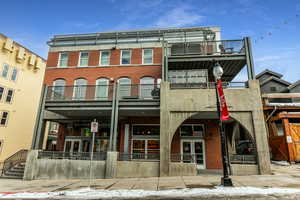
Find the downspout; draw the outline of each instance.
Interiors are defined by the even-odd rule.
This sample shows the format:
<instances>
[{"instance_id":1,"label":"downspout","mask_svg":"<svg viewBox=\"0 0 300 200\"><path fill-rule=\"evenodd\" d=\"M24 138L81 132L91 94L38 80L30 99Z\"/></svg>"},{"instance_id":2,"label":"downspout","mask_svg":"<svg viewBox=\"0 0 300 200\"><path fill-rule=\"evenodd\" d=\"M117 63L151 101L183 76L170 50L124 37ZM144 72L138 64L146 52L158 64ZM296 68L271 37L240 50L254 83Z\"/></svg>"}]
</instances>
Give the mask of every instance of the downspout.
<instances>
[{"instance_id":1,"label":"downspout","mask_svg":"<svg viewBox=\"0 0 300 200\"><path fill-rule=\"evenodd\" d=\"M267 123L269 119L270 119L277 109L277 106L275 106L273 110L267 118L266 121Z\"/></svg>"}]
</instances>

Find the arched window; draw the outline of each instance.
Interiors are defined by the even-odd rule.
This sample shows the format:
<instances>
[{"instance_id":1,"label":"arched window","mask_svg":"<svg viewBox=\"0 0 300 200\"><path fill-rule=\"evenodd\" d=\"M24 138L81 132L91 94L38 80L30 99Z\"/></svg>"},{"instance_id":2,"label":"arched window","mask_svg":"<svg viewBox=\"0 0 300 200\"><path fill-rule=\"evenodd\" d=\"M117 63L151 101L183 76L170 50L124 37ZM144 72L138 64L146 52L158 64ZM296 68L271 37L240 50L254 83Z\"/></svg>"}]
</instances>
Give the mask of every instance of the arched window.
<instances>
[{"instance_id":1,"label":"arched window","mask_svg":"<svg viewBox=\"0 0 300 200\"><path fill-rule=\"evenodd\" d=\"M65 80L63 79L56 79L53 83L52 95L52 99L55 100L64 99L65 82Z\"/></svg>"},{"instance_id":2,"label":"arched window","mask_svg":"<svg viewBox=\"0 0 300 200\"><path fill-rule=\"evenodd\" d=\"M86 96L87 81L88 80L81 78L74 80L74 86L73 99L76 100L84 100Z\"/></svg>"},{"instance_id":3,"label":"arched window","mask_svg":"<svg viewBox=\"0 0 300 200\"><path fill-rule=\"evenodd\" d=\"M119 93L120 97L132 96L131 95L131 79L129 78L121 78L118 80L119 88Z\"/></svg>"},{"instance_id":4,"label":"arched window","mask_svg":"<svg viewBox=\"0 0 300 200\"><path fill-rule=\"evenodd\" d=\"M154 88L154 78L150 77L144 77L140 79L140 97L143 98L152 98L152 94L151 94Z\"/></svg>"},{"instance_id":5,"label":"arched window","mask_svg":"<svg viewBox=\"0 0 300 200\"><path fill-rule=\"evenodd\" d=\"M106 100L108 97L109 80L110 79L104 78L99 78L101 79L97 79L96 82L95 99L100 100Z\"/></svg>"}]
</instances>

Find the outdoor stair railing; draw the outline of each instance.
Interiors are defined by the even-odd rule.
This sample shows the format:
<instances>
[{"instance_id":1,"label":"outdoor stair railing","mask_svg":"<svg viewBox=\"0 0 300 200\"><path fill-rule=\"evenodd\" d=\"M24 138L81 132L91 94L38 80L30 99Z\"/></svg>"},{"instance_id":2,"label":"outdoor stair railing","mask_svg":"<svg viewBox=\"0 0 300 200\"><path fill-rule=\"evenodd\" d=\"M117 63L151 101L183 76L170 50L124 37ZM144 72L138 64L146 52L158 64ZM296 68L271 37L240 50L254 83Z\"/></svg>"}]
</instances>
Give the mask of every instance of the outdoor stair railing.
<instances>
[{"instance_id":1,"label":"outdoor stair railing","mask_svg":"<svg viewBox=\"0 0 300 200\"><path fill-rule=\"evenodd\" d=\"M3 162L2 175L2 176L10 169L18 164L26 162L27 156L27 154L28 150L23 149L21 150L20 150L11 156L4 160L6 161Z\"/></svg>"}]
</instances>

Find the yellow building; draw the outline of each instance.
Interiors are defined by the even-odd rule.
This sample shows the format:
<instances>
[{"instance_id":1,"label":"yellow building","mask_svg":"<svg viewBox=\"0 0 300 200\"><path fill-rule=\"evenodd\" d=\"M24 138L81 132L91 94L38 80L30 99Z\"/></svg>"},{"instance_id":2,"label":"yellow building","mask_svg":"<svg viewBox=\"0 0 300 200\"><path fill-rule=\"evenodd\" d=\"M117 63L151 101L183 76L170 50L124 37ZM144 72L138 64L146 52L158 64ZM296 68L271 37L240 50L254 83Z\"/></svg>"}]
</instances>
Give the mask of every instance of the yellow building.
<instances>
[{"instance_id":1,"label":"yellow building","mask_svg":"<svg viewBox=\"0 0 300 200\"><path fill-rule=\"evenodd\" d=\"M0 160L1 164L10 156L23 149L30 149L38 110L41 93L46 62L43 58L37 55L4 35L0 34Z\"/></svg>"}]
</instances>

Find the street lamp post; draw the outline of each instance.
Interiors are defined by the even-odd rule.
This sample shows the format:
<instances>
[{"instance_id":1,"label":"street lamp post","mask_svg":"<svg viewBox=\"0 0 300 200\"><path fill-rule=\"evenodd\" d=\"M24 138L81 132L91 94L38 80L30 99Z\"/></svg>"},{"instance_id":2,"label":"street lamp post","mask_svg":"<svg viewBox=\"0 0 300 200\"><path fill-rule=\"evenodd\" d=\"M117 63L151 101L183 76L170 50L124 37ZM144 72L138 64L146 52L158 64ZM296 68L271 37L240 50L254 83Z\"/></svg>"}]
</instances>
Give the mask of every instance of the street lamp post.
<instances>
[{"instance_id":1,"label":"street lamp post","mask_svg":"<svg viewBox=\"0 0 300 200\"><path fill-rule=\"evenodd\" d=\"M220 64L218 63L217 62L214 66L213 70L213 74L215 78L215 88L216 94L217 110L219 122L219 126L221 139L221 150L222 156L223 172L223 176L221 179L221 185L226 186L233 186L231 178L229 177L228 168L229 164L228 161L226 143L226 138L224 128L221 117L220 100L219 94L218 91L218 80L220 80L223 74L223 70Z\"/></svg>"}]
</instances>

